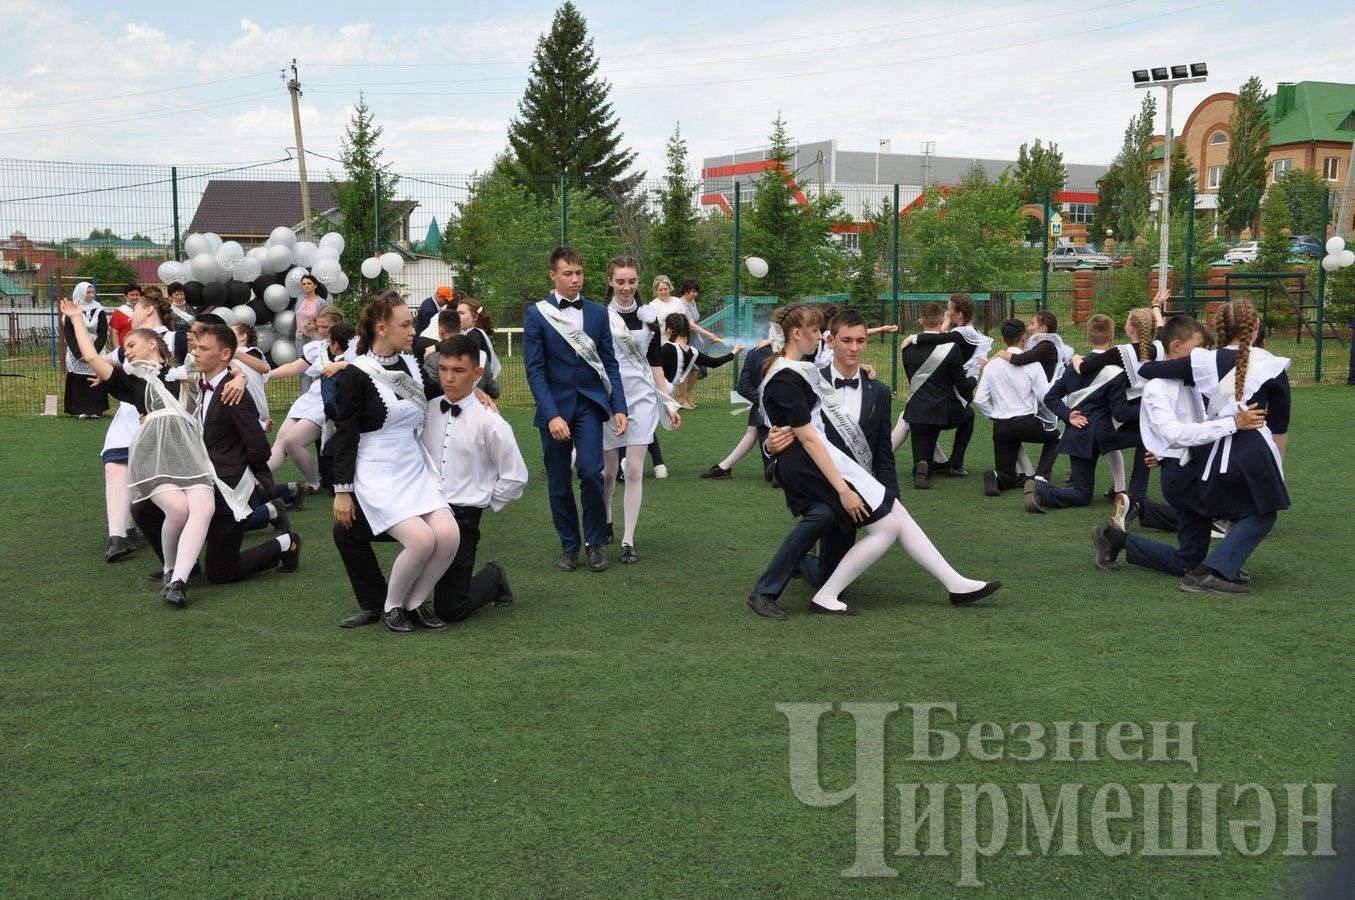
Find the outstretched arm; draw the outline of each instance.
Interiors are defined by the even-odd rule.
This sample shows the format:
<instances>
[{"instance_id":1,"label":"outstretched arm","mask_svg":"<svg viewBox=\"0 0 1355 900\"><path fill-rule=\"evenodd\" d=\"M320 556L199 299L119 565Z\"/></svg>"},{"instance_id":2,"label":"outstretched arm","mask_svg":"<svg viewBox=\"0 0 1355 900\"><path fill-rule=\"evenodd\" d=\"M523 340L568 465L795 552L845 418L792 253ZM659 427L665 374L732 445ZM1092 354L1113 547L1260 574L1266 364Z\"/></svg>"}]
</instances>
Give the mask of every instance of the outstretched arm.
<instances>
[{"instance_id":1,"label":"outstretched arm","mask_svg":"<svg viewBox=\"0 0 1355 900\"><path fill-rule=\"evenodd\" d=\"M72 327L67 330L73 334L82 360L90 365L96 375L102 380L107 380L111 375L115 367L109 360L101 356L96 349L84 325L79 307L70 300L61 300L60 310L70 323Z\"/></svg>"}]
</instances>

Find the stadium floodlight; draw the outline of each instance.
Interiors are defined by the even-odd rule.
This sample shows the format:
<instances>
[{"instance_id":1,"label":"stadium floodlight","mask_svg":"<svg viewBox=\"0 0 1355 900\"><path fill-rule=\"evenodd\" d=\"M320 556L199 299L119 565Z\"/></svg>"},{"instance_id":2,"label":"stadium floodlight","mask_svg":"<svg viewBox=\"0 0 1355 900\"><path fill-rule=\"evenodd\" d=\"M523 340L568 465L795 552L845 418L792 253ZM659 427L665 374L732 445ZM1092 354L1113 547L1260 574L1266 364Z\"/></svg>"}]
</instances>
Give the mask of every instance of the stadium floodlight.
<instances>
[{"instance_id":1,"label":"stadium floodlight","mask_svg":"<svg viewBox=\"0 0 1355 900\"><path fill-rule=\"evenodd\" d=\"M1189 77L1189 68L1185 65L1173 65L1171 68L1171 75L1173 79L1183 79Z\"/></svg>"},{"instance_id":2,"label":"stadium floodlight","mask_svg":"<svg viewBox=\"0 0 1355 900\"><path fill-rule=\"evenodd\" d=\"M1155 81L1165 81L1169 79L1169 70L1165 67L1156 67L1152 69L1152 74Z\"/></svg>"},{"instance_id":3,"label":"stadium floodlight","mask_svg":"<svg viewBox=\"0 0 1355 900\"><path fill-rule=\"evenodd\" d=\"M1133 80L1136 85L1144 84L1150 82L1150 72L1146 69L1134 70L1132 74Z\"/></svg>"},{"instance_id":4,"label":"stadium floodlight","mask_svg":"<svg viewBox=\"0 0 1355 900\"><path fill-rule=\"evenodd\" d=\"M1205 63L1195 63L1191 65L1191 76L1202 78L1206 77L1208 73L1207 66Z\"/></svg>"}]
</instances>

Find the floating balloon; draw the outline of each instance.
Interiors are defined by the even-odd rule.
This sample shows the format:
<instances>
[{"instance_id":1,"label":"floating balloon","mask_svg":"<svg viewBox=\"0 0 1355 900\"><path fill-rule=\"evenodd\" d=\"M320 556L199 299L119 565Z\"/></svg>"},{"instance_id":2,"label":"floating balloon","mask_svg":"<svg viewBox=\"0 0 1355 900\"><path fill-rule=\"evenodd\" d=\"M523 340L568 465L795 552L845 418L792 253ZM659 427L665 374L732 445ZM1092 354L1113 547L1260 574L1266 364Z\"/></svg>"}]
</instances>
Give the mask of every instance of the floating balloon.
<instances>
[{"instance_id":1,"label":"floating balloon","mask_svg":"<svg viewBox=\"0 0 1355 900\"><path fill-rule=\"evenodd\" d=\"M202 234L189 234L184 243L184 250L186 254L190 259L202 253L208 253L212 252L210 243Z\"/></svg>"},{"instance_id":2,"label":"floating balloon","mask_svg":"<svg viewBox=\"0 0 1355 900\"><path fill-rule=\"evenodd\" d=\"M258 260L261 264L266 259L267 253L267 246L258 246L250 249L246 254L247 258L253 258Z\"/></svg>"},{"instance_id":3,"label":"floating balloon","mask_svg":"<svg viewBox=\"0 0 1355 900\"><path fill-rule=\"evenodd\" d=\"M349 286L349 279L346 273L341 271L331 286L334 293L341 293L347 290Z\"/></svg>"},{"instance_id":4,"label":"floating balloon","mask_svg":"<svg viewBox=\"0 0 1355 900\"><path fill-rule=\"evenodd\" d=\"M203 304L207 306L216 307L222 307L228 305L228 293L224 285L219 283L209 283L204 285L202 293Z\"/></svg>"},{"instance_id":5,"label":"floating balloon","mask_svg":"<svg viewBox=\"0 0 1355 900\"><path fill-rule=\"evenodd\" d=\"M248 303L252 295L252 291L250 285L238 280L230 280L226 284L229 305L236 306Z\"/></svg>"},{"instance_id":6,"label":"floating balloon","mask_svg":"<svg viewBox=\"0 0 1355 900\"><path fill-rule=\"evenodd\" d=\"M285 310L276 314L273 319L273 326L276 333L281 337L285 337L290 338L293 333L295 326L295 314L289 310Z\"/></svg>"},{"instance_id":7,"label":"floating balloon","mask_svg":"<svg viewBox=\"0 0 1355 900\"><path fill-rule=\"evenodd\" d=\"M297 243L296 235L291 229L284 226L278 226L272 230L269 240L275 245L284 246L290 249Z\"/></svg>"},{"instance_id":8,"label":"floating balloon","mask_svg":"<svg viewBox=\"0 0 1355 900\"><path fill-rule=\"evenodd\" d=\"M1330 254L1321 259L1321 265L1324 270L1331 273L1338 271L1341 267L1339 254Z\"/></svg>"},{"instance_id":9,"label":"floating balloon","mask_svg":"<svg viewBox=\"0 0 1355 900\"><path fill-rule=\"evenodd\" d=\"M316 254L318 247L315 243L307 241L299 241L293 249L294 259L297 265L305 267L310 267L316 260Z\"/></svg>"},{"instance_id":10,"label":"floating balloon","mask_svg":"<svg viewBox=\"0 0 1355 900\"><path fill-rule=\"evenodd\" d=\"M323 259L330 259L338 261L342 252L332 245L322 245L316 249L313 262L317 262Z\"/></svg>"},{"instance_id":11,"label":"floating balloon","mask_svg":"<svg viewBox=\"0 0 1355 900\"><path fill-rule=\"evenodd\" d=\"M238 261L244 257L244 250L238 242L234 241L227 241L222 244L219 250L215 251L218 258L222 260L234 260Z\"/></svg>"},{"instance_id":12,"label":"floating balloon","mask_svg":"<svg viewBox=\"0 0 1355 900\"><path fill-rule=\"evenodd\" d=\"M194 279L205 284L216 282L221 272L221 266L215 256L207 252L203 252L194 256L190 263L190 269Z\"/></svg>"},{"instance_id":13,"label":"floating balloon","mask_svg":"<svg viewBox=\"0 0 1355 900\"><path fill-rule=\"evenodd\" d=\"M332 282L343 272L337 260L325 259L317 261L316 265L312 268L311 272L317 279L328 287L332 287Z\"/></svg>"},{"instance_id":14,"label":"floating balloon","mask_svg":"<svg viewBox=\"0 0 1355 900\"><path fill-rule=\"evenodd\" d=\"M224 324L229 325L235 324L235 318L233 308L226 306L220 306L212 309L212 313L216 315L223 320Z\"/></svg>"},{"instance_id":15,"label":"floating balloon","mask_svg":"<svg viewBox=\"0 0 1355 900\"><path fill-rule=\"evenodd\" d=\"M360 267L362 276L370 280L378 277L381 272L381 264L379 258L375 257L369 257L363 260Z\"/></svg>"},{"instance_id":16,"label":"floating balloon","mask_svg":"<svg viewBox=\"0 0 1355 900\"><path fill-rule=\"evenodd\" d=\"M277 339L272 342L270 350L270 354L274 365L282 365L294 361L297 357L297 351L295 346L290 340L282 339Z\"/></svg>"},{"instance_id":17,"label":"floating balloon","mask_svg":"<svg viewBox=\"0 0 1355 900\"><path fill-rule=\"evenodd\" d=\"M1341 267L1348 267L1355 264L1355 250L1345 249L1339 253L1339 263Z\"/></svg>"},{"instance_id":18,"label":"floating balloon","mask_svg":"<svg viewBox=\"0 0 1355 900\"><path fill-rule=\"evenodd\" d=\"M1333 255L1340 254L1345 248L1345 241L1340 235L1331 237L1326 243L1325 248L1328 254Z\"/></svg>"},{"instance_id":19,"label":"floating balloon","mask_svg":"<svg viewBox=\"0 0 1355 900\"><path fill-rule=\"evenodd\" d=\"M232 274L235 279L241 282L253 282L262 272L262 266L260 260L253 256L246 256L237 263Z\"/></svg>"},{"instance_id":20,"label":"floating balloon","mask_svg":"<svg viewBox=\"0 0 1355 900\"><path fill-rule=\"evenodd\" d=\"M296 266L287 272L284 281L284 285L291 297L300 297L302 293L301 279L308 274L308 270L300 266Z\"/></svg>"},{"instance_id":21,"label":"floating balloon","mask_svg":"<svg viewBox=\"0 0 1355 900\"><path fill-rule=\"evenodd\" d=\"M256 328L256 341L255 346L267 355L276 341L276 335L271 325L263 325Z\"/></svg>"},{"instance_id":22,"label":"floating balloon","mask_svg":"<svg viewBox=\"0 0 1355 900\"><path fill-rule=\"evenodd\" d=\"M749 256L745 258L745 264L748 271L754 278L761 278L765 276L769 270L767 262L762 258L754 256Z\"/></svg>"},{"instance_id":23,"label":"floating balloon","mask_svg":"<svg viewBox=\"0 0 1355 900\"><path fill-rule=\"evenodd\" d=\"M403 259L398 253L391 251L381 255L380 260L381 267L389 274L393 276L397 276L401 273L404 263Z\"/></svg>"},{"instance_id":24,"label":"floating balloon","mask_svg":"<svg viewBox=\"0 0 1355 900\"><path fill-rule=\"evenodd\" d=\"M189 280L184 283L186 304L195 308L200 308L203 304L203 296L204 286L201 282L194 280Z\"/></svg>"},{"instance_id":25,"label":"floating balloon","mask_svg":"<svg viewBox=\"0 0 1355 900\"><path fill-rule=\"evenodd\" d=\"M157 276L162 283L167 284L171 283L177 280L173 275L177 272L178 262L174 260L167 260L159 265L157 272Z\"/></svg>"},{"instance_id":26,"label":"floating balloon","mask_svg":"<svg viewBox=\"0 0 1355 900\"><path fill-rule=\"evenodd\" d=\"M263 294L264 303L269 309L276 313L287 309L291 302L291 298L285 286L271 283L265 290Z\"/></svg>"},{"instance_id":27,"label":"floating balloon","mask_svg":"<svg viewBox=\"0 0 1355 900\"><path fill-rule=\"evenodd\" d=\"M232 313L236 323L247 325L254 325L256 320L256 315L254 310L247 304L240 304L231 308Z\"/></svg>"},{"instance_id":28,"label":"floating balloon","mask_svg":"<svg viewBox=\"0 0 1355 900\"><path fill-rule=\"evenodd\" d=\"M209 247L209 252L215 255L219 250L223 244L222 239L215 232L207 232L202 235L208 241Z\"/></svg>"},{"instance_id":29,"label":"floating balloon","mask_svg":"<svg viewBox=\"0 0 1355 900\"><path fill-rule=\"evenodd\" d=\"M289 247L279 244L275 244L268 249L263 272L272 273L280 273L285 271L292 262L292 252Z\"/></svg>"},{"instance_id":30,"label":"floating balloon","mask_svg":"<svg viewBox=\"0 0 1355 900\"><path fill-rule=\"evenodd\" d=\"M335 232L328 232L320 238L320 246L333 246L340 254L345 248L345 240L341 233Z\"/></svg>"}]
</instances>

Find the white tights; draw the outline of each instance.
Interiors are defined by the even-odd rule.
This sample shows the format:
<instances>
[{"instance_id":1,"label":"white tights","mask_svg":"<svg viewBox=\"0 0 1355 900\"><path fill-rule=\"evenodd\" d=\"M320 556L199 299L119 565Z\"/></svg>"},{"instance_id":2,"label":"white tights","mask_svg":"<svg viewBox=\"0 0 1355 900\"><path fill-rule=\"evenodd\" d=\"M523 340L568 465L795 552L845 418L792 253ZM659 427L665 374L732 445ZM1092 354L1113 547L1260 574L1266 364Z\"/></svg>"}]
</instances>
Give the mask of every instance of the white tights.
<instances>
[{"instance_id":1,"label":"white tights","mask_svg":"<svg viewBox=\"0 0 1355 900\"><path fill-rule=\"evenodd\" d=\"M128 486L128 464L124 463L105 463L105 492L108 533L110 537L124 537L131 527L130 512L130 494Z\"/></svg>"},{"instance_id":2,"label":"white tights","mask_svg":"<svg viewBox=\"0 0 1355 900\"><path fill-rule=\"evenodd\" d=\"M1124 493L1127 487L1124 455L1122 450L1113 450L1104 455L1112 476L1114 489L1118 493Z\"/></svg>"},{"instance_id":3,"label":"white tights","mask_svg":"<svg viewBox=\"0 0 1355 900\"><path fill-rule=\"evenodd\" d=\"M154 494L151 499L164 515L161 538L165 572L172 572L171 580L186 582L204 544L210 522L215 510L215 489L211 486L196 485L185 489L168 489Z\"/></svg>"},{"instance_id":4,"label":"white tights","mask_svg":"<svg viewBox=\"0 0 1355 900\"><path fill-rule=\"evenodd\" d=\"M392 564L384 610L389 611L401 606L412 611L425 602L438 581L452 562L459 546L460 535L458 526L449 509L444 507L423 515L406 519L390 527L387 532L404 547Z\"/></svg>"},{"instance_id":5,"label":"white tights","mask_svg":"<svg viewBox=\"0 0 1355 900\"><path fill-rule=\"evenodd\" d=\"M307 419L288 418L278 431L269 460L269 467L272 472L277 472L287 458L291 458L301 472L308 486L315 488L319 487L320 481L317 467L310 454L309 446L321 436L321 426Z\"/></svg>"},{"instance_id":6,"label":"white tights","mask_svg":"<svg viewBox=\"0 0 1355 900\"><path fill-rule=\"evenodd\" d=\"M838 599L841 592L861 575L895 543L953 593L966 593L980 589L986 582L964 578L950 565L900 503L896 500L888 515L866 527L866 535L857 541L811 601L827 609L842 609L845 605Z\"/></svg>"},{"instance_id":7,"label":"white tights","mask_svg":"<svg viewBox=\"0 0 1355 900\"><path fill-rule=\"evenodd\" d=\"M746 430L744 435L734 449L719 465L722 469L729 470L756 445L757 437L757 427L749 426Z\"/></svg>"},{"instance_id":8,"label":"white tights","mask_svg":"<svg viewBox=\"0 0 1355 900\"><path fill-rule=\"evenodd\" d=\"M623 532L622 543L634 546L634 536L639 513L641 508L644 462L648 445L628 445L625 449L625 477L623 499ZM612 505L620 461L620 448L604 452L604 499L609 524L612 519Z\"/></svg>"}]
</instances>

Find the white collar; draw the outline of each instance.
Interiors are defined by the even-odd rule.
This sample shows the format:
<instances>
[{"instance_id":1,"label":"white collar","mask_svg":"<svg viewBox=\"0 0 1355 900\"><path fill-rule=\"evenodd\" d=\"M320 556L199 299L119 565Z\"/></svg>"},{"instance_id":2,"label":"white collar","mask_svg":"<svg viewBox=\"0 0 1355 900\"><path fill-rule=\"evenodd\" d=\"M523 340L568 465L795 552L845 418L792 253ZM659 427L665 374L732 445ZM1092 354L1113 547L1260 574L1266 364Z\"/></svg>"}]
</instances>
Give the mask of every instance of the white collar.
<instances>
[{"instance_id":1,"label":"white collar","mask_svg":"<svg viewBox=\"0 0 1355 900\"><path fill-rule=\"evenodd\" d=\"M839 378L848 379L861 377L861 371L859 365L854 373L849 375L842 372L837 366L837 359L829 366L834 378Z\"/></svg>"},{"instance_id":2,"label":"white collar","mask_svg":"<svg viewBox=\"0 0 1355 900\"><path fill-rule=\"evenodd\" d=\"M205 379L209 385L210 384L214 390L229 373L229 366L225 367L212 378Z\"/></svg>"}]
</instances>

